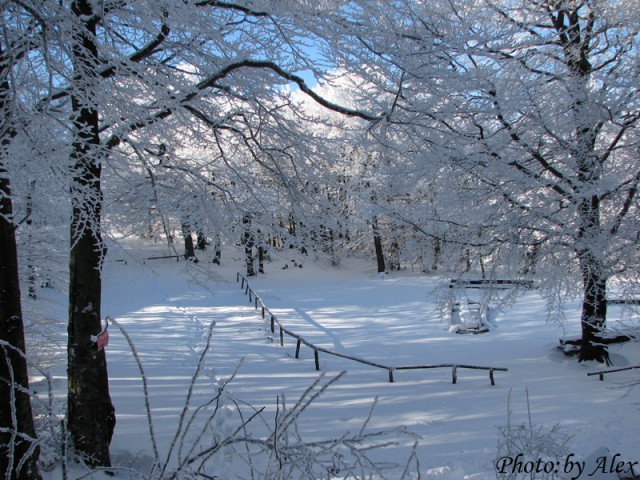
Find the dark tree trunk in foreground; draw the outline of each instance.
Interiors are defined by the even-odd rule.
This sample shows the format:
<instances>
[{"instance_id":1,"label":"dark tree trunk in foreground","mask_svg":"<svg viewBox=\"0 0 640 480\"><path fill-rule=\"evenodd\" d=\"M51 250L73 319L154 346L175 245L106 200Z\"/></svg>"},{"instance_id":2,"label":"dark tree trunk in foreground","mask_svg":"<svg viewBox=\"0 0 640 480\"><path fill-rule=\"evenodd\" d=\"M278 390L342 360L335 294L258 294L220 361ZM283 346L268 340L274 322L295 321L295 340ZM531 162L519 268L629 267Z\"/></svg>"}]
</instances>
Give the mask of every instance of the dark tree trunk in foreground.
<instances>
[{"instance_id":1,"label":"dark tree trunk in foreground","mask_svg":"<svg viewBox=\"0 0 640 480\"><path fill-rule=\"evenodd\" d=\"M98 350L92 339L101 332L101 263L105 252L100 230L102 198L100 181L101 171L101 155L98 131L98 112L90 98L99 84L97 47L94 42L97 21L89 0L77 0L72 3L72 9L77 21L72 48L76 87L72 100L74 138L70 165L72 178L71 191L72 202L68 342L68 402L67 423L73 446L90 466L110 467L109 447L115 425L115 412L109 393L106 357L104 349Z\"/></svg>"},{"instance_id":2,"label":"dark tree trunk in foreground","mask_svg":"<svg viewBox=\"0 0 640 480\"><path fill-rule=\"evenodd\" d=\"M0 344L0 477L8 480L19 479L37 479L41 478L36 462L39 454L30 401L27 363L24 355L25 344L19 283L17 250L13 223L9 184L4 167L0 162L0 342L6 342L8 346ZM12 438L15 432L18 437Z\"/></svg>"},{"instance_id":3,"label":"dark tree trunk in foreground","mask_svg":"<svg viewBox=\"0 0 640 480\"><path fill-rule=\"evenodd\" d=\"M10 186L8 175L4 161L9 143L10 102L10 91L8 64L0 44L0 129L3 133L3 137L0 141L0 342L4 343L0 347L0 477L10 480L19 479L41 479L37 463L39 452L34 425L29 393L28 368L25 356L25 342L19 282L18 259Z\"/></svg>"}]
</instances>

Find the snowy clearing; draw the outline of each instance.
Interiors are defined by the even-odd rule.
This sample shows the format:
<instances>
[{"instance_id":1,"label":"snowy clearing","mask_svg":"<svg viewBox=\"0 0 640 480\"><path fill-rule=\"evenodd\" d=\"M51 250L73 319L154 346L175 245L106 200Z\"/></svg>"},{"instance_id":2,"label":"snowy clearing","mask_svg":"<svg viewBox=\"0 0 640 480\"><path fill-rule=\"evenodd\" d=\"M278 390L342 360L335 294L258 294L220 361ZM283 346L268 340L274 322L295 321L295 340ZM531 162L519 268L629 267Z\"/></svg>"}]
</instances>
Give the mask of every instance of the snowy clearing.
<instances>
[{"instance_id":1,"label":"snowy clearing","mask_svg":"<svg viewBox=\"0 0 640 480\"><path fill-rule=\"evenodd\" d=\"M266 274L248 279L253 290L287 328L318 346L390 366L450 363L509 368L507 372L495 371L495 386L490 385L488 371L459 369L457 384L451 384L451 368L395 371L395 382L390 384L386 370L319 353L321 372L315 372L313 352L303 344L299 359L295 359L295 340L286 335L284 348L270 332L269 319L263 319L236 280L236 272L244 271L240 253L226 252L220 267L208 263L205 254L197 265L169 259L143 262L146 253L113 249L112 257L128 260L105 264L103 315L113 316L133 340L147 376L156 437L161 458L168 451L210 323L214 322L212 347L207 356L205 373L196 385L194 405L208 401L227 378L243 363L226 392L256 408L266 407L265 419L274 415L280 393L292 404L323 371L329 378L346 370L346 375L323 394L301 418L299 428L306 441L333 438L348 430L357 431L378 399L369 430L403 427L420 436L417 449L421 479L496 479L495 464L500 427L506 426L509 407L514 426L528 422L527 391L533 423L548 431L557 423L562 433L571 436L564 459L583 459L602 446L626 461L640 461L640 421L637 383L640 372L632 370L604 376L604 383L586 373L602 369L600 364L581 364L556 349L560 336L579 333L579 307L568 306L570 322L563 327L545 322L545 302L533 291L526 291L513 307L501 309L489 334L459 335L451 332L439 309L450 277L398 272L381 278L370 265L351 259L334 268L306 257L294 258L304 267L294 268L290 252L279 253L266 267ZM124 337L111 325L111 341L107 348L111 392L118 420L111 450L115 465L144 469L150 466L152 450L148 431L140 374ZM639 343L611 346L611 357L616 367L640 364ZM402 444L376 453L376 458L405 463L413 440L405 439ZM64 398L64 365L54 367L56 394ZM234 428L233 414L224 411L216 419L215 429ZM228 457L219 478L235 478L233 457ZM46 478L60 478L60 470L53 470ZM127 478L131 474L117 470L116 477ZM577 478L577 470L565 478ZM43 380L33 376L35 386Z\"/></svg>"}]
</instances>

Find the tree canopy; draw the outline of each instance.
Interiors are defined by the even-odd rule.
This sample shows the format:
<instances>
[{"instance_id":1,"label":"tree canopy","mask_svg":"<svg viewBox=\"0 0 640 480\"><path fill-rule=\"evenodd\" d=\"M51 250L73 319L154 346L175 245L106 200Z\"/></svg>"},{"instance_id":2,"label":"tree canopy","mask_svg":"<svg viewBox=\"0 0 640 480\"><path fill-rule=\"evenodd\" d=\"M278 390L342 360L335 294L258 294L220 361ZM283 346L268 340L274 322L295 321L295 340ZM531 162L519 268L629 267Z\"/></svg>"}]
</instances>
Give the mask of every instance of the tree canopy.
<instances>
[{"instance_id":1,"label":"tree canopy","mask_svg":"<svg viewBox=\"0 0 640 480\"><path fill-rule=\"evenodd\" d=\"M197 233L228 242L247 241L249 263L253 248L282 244L320 250L337 262L343 252L376 247L397 269L407 265L490 276L530 276L544 281L551 310L561 311L557 299L576 294L583 300L581 360L609 361L603 339L608 290L634 291L638 282L639 91L638 87L640 10L637 0L401 1L386 2L350 1L85 0L58 1L12 0L2 3L0 47L0 171L1 229L0 338L4 352L24 351L20 289L8 289L19 277L31 295L38 271L29 244L40 237L53 252L69 252L69 429L75 446L91 465L109 466L108 448L115 418L108 394L106 356L87 340L101 331L101 266L105 255L104 236L116 233L160 237L177 252L174 236ZM26 367L19 354L9 362L13 369L2 373L3 399L12 399L13 374L23 371L22 388L26 385ZM31 426L3 416L1 427L35 438ZM104 423L88 436L95 408L103 409ZM0 466L17 478L25 462ZM20 458L38 456L27 441ZM20 404L15 407L30 416L27 403Z\"/></svg>"}]
</instances>

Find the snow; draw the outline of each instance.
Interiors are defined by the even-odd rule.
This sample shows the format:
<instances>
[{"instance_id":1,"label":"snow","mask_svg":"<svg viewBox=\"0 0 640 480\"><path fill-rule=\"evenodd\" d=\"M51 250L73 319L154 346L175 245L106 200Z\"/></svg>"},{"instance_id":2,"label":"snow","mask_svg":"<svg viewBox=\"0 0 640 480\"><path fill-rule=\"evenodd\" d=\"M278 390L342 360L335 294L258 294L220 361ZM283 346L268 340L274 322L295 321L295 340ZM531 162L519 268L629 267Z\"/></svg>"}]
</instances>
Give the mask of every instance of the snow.
<instances>
[{"instance_id":1,"label":"snow","mask_svg":"<svg viewBox=\"0 0 640 480\"><path fill-rule=\"evenodd\" d=\"M544 301L534 290L525 291L513 307L502 306L488 334L461 335L451 331L448 319L440 314L450 276L395 272L379 277L374 264L350 257L337 267L290 251L274 252L264 274L249 279L251 288L287 328L318 346L390 366L434 364L467 364L508 368L508 372L495 371L495 386L490 385L488 371L457 369L457 384L451 384L451 368L394 371L394 384L388 381L388 371L320 353L321 373L315 370L312 350L302 345L300 359L295 359L295 340L286 335L284 348L279 345L279 336L270 332L268 314L265 320L236 281L236 272L244 272L243 253L226 249L220 266L212 265L205 253L198 264L165 260L142 262L154 252L132 244L110 249L110 256L128 261L105 263L102 312L123 325L134 344L147 378L156 438L161 457L169 450L200 354L204 349L209 326L214 324L211 351L207 353L204 373L194 389L194 406L215 397L219 387L238 369L226 391L236 399L265 410L266 419L276 414L278 396L284 393L290 405L324 372L327 379L346 371L346 375L319 397L301 418L299 427L306 441L333 438L347 430L357 432L377 401L369 429L393 429L402 425L419 436L417 451L421 478L443 480L496 479L494 464L498 456L499 428L507 425L509 411L511 425L529 424L529 411L534 425L548 431L555 426L569 438L567 447L573 461L582 461L604 449L624 461L640 461L640 421L637 383L640 379L638 369L605 375L602 382L586 373L602 369L601 365L579 363L556 349L560 336L579 333L577 305L569 305L566 325L547 323ZM107 353L112 398L116 408L117 423L111 449L114 464L142 469L150 467L152 455L140 373L124 336L112 325ZM611 346L611 356L615 366L640 365L639 343ZM402 439L402 444L376 452L376 460L407 461L413 439ZM234 417L230 409L223 409L215 421L218 429L232 428ZM64 397L64 365L53 368L57 396ZM234 479L234 459L229 457L225 475ZM45 473L46 478L59 478L60 470ZM560 472L568 454L558 460ZM292 259L303 267L293 269ZM128 478L125 473L116 472L116 477ZM400 478L401 470L388 477Z\"/></svg>"}]
</instances>

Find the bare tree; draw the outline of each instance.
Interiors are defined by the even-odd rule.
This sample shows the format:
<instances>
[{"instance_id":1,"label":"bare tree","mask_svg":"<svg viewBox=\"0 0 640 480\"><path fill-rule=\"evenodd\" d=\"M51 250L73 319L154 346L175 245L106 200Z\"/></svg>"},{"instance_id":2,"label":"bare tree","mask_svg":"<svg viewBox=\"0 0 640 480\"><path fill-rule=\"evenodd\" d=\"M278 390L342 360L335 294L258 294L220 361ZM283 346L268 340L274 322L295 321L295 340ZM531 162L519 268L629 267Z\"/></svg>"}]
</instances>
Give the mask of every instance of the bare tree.
<instances>
[{"instance_id":1,"label":"bare tree","mask_svg":"<svg viewBox=\"0 0 640 480\"><path fill-rule=\"evenodd\" d=\"M494 80L485 77L482 95L487 114L474 115L472 121L484 160L476 163L482 181L493 194L502 197L499 203L508 225L513 229L524 216L527 221L512 238L514 242L533 247L541 246L556 256L564 252L582 284L582 338L580 360L610 361L603 340L607 308L607 282L613 278L635 280L637 237L633 232L638 213L634 199L640 177L640 165L637 160L638 92L634 85L637 79L638 58L635 54L640 23L618 17L608 8L609 2L589 1L585 2L543 2L515 11L508 5L490 5L494 14L509 26L509 43L486 43L480 47L486 54L470 57L479 66L488 57L498 70ZM495 236L504 238L507 233L503 230ZM496 167L504 169L498 176Z\"/></svg>"}]
</instances>

